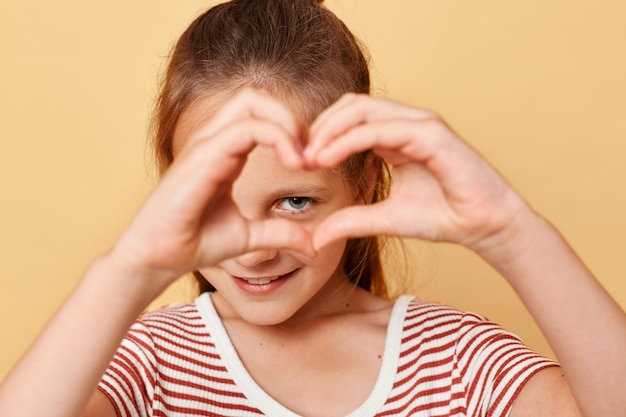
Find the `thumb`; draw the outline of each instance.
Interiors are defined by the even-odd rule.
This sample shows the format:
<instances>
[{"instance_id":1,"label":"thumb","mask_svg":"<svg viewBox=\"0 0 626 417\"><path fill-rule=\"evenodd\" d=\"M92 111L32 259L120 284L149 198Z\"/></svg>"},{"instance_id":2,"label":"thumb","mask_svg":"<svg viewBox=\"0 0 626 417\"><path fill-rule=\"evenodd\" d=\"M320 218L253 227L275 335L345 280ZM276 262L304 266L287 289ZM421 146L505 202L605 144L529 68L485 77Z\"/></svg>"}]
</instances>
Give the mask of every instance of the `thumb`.
<instances>
[{"instance_id":1,"label":"thumb","mask_svg":"<svg viewBox=\"0 0 626 417\"><path fill-rule=\"evenodd\" d=\"M314 257L315 251L311 233L301 225L296 222L285 219L272 219L268 220L249 221L248 226L248 239L246 251L252 251L262 249L290 249L300 253L309 257Z\"/></svg>"},{"instance_id":2,"label":"thumb","mask_svg":"<svg viewBox=\"0 0 626 417\"><path fill-rule=\"evenodd\" d=\"M389 233L389 227L388 220L389 216L385 215L385 207L384 202L375 204L367 205L351 206L334 212L317 225L313 234L313 246L317 250L330 243L337 240L349 238L355 238L378 235L384 235Z\"/></svg>"}]
</instances>

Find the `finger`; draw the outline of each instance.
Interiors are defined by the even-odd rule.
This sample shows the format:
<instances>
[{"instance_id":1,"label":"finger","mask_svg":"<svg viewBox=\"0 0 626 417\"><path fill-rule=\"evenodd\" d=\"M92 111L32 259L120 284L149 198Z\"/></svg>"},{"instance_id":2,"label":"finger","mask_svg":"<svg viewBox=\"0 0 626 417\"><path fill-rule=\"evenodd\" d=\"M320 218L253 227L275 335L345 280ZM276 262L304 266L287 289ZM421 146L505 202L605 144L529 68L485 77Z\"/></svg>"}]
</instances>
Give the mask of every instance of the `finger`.
<instances>
[{"instance_id":1,"label":"finger","mask_svg":"<svg viewBox=\"0 0 626 417\"><path fill-rule=\"evenodd\" d=\"M306 255L306 257L311 258L315 255L315 250L313 246L313 241L311 233L306 229L296 222L285 219L272 219L268 220L252 221L248 222L248 243L245 252L262 249L281 249L294 250L301 254Z\"/></svg>"},{"instance_id":2,"label":"finger","mask_svg":"<svg viewBox=\"0 0 626 417\"><path fill-rule=\"evenodd\" d=\"M320 113L311 125L309 129L310 135L315 135L321 126L325 125L327 121L333 114L350 105L359 98L358 94L351 93L347 93L342 96L334 103Z\"/></svg>"},{"instance_id":3,"label":"finger","mask_svg":"<svg viewBox=\"0 0 626 417\"><path fill-rule=\"evenodd\" d=\"M175 160L173 166L187 164L190 171L197 170L221 178L226 177L221 172L226 170L226 176L233 172L229 172L233 165L237 166L257 145L269 146L274 148L280 161L285 167L293 169L302 168L302 158L296 147L294 138L278 125L258 119L249 118L226 127L212 137L190 144L183 149Z\"/></svg>"},{"instance_id":4,"label":"finger","mask_svg":"<svg viewBox=\"0 0 626 417\"><path fill-rule=\"evenodd\" d=\"M396 167L410 163L418 163L428 170L441 185L448 198L465 198L476 190L477 186L481 184L485 187L492 187L498 184L501 188L504 184L499 175L473 148L459 138L437 119L417 121L398 120L391 122L372 123L355 127L319 151L315 164L320 167L335 167L351 155L372 148L375 153L384 158L387 162Z\"/></svg>"},{"instance_id":5,"label":"finger","mask_svg":"<svg viewBox=\"0 0 626 417\"><path fill-rule=\"evenodd\" d=\"M218 188L234 181L243 167L247 154L259 144L275 147L280 162L288 168L297 169L302 166L302 158L294 148L293 139L277 125L255 119L249 119L243 122L228 126L215 137L187 146L181 151L155 191L151 199L156 200L158 205L162 205L184 215L190 219L200 218L211 199L215 198Z\"/></svg>"},{"instance_id":6,"label":"finger","mask_svg":"<svg viewBox=\"0 0 626 417\"><path fill-rule=\"evenodd\" d=\"M257 144L274 148L280 161L286 168L293 169L302 169L303 161L301 154L297 148L297 142L295 137L280 127L274 124L256 119L251 118L241 122L228 126L220 137L215 140L217 149L216 153L216 157L227 157L239 159L246 156Z\"/></svg>"},{"instance_id":7,"label":"finger","mask_svg":"<svg viewBox=\"0 0 626 417\"><path fill-rule=\"evenodd\" d=\"M336 138L319 151L315 157L315 163L321 167L331 167L337 165L351 155L373 148L378 154L385 157L388 162L395 164L408 158L414 161L425 163L435 155L441 148L443 139L437 128L429 121L410 121L402 119L382 122L374 122L353 127Z\"/></svg>"},{"instance_id":8,"label":"finger","mask_svg":"<svg viewBox=\"0 0 626 417\"><path fill-rule=\"evenodd\" d=\"M356 126L376 122L399 120L424 120L432 118L433 114L428 111L407 106L386 99L374 98L364 95L347 94L321 114L311 127L310 132L310 141L305 154L307 158L314 159L314 155L336 137Z\"/></svg>"},{"instance_id":9,"label":"finger","mask_svg":"<svg viewBox=\"0 0 626 417\"><path fill-rule=\"evenodd\" d=\"M393 217L388 214L385 202L369 205L352 206L335 212L330 215L320 223L316 227L313 234L313 247L317 250L336 240L381 235L391 235L395 234L392 222Z\"/></svg>"},{"instance_id":10,"label":"finger","mask_svg":"<svg viewBox=\"0 0 626 417\"><path fill-rule=\"evenodd\" d=\"M204 127L198 131L195 137L211 137L227 126L240 121L251 118L262 120L273 123L279 126L293 137L297 137L300 133L301 127L294 116L293 112L284 104L276 98L261 90L246 88L237 93L223 105Z\"/></svg>"}]
</instances>

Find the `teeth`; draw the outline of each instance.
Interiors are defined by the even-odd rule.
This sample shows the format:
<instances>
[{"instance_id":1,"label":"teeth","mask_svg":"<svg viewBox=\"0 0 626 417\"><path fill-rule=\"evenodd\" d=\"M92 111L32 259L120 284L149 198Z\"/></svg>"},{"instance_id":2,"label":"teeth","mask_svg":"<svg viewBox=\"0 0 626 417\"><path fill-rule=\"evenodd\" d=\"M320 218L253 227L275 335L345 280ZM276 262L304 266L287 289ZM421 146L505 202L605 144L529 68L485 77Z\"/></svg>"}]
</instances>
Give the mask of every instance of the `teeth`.
<instances>
[{"instance_id":1,"label":"teeth","mask_svg":"<svg viewBox=\"0 0 626 417\"><path fill-rule=\"evenodd\" d=\"M274 277L272 278L268 278L250 279L246 279L247 282L252 285L264 285L269 283L272 281L277 279L279 277Z\"/></svg>"}]
</instances>

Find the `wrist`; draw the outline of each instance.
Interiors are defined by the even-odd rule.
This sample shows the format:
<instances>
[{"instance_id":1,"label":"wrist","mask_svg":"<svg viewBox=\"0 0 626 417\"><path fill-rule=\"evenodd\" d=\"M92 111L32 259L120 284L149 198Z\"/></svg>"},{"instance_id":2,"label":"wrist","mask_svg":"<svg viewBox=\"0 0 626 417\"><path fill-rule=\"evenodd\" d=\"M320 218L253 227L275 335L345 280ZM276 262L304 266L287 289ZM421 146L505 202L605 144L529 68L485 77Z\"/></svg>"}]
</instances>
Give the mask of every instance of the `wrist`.
<instances>
[{"instance_id":1,"label":"wrist","mask_svg":"<svg viewBox=\"0 0 626 417\"><path fill-rule=\"evenodd\" d=\"M116 286L125 297L136 299L137 302L147 304L155 298L172 282L177 278L173 274L153 269L135 260L132 256L113 249L97 258L91 265L88 274L92 273L97 276Z\"/></svg>"},{"instance_id":2,"label":"wrist","mask_svg":"<svg viewBox=\"0 0 626 417\"><path fill-rule=\"evenodd\" d=\"M502 272L522 262L539 246L544 234L554 230L548 222L540 215L533 210L528 205L524 204L515 213L507 223L505 227L501 228L498 232L486 237L471 247L476 253L484 259L496 269Z\"/></svg>"}]
</instances>

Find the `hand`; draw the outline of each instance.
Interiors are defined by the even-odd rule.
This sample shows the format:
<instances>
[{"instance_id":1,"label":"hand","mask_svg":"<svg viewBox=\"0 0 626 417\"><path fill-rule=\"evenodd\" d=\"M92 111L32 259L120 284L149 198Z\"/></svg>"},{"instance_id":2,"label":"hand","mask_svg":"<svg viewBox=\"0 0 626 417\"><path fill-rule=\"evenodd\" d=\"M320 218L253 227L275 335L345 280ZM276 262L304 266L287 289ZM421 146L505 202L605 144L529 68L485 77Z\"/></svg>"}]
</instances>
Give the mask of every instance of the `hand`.
<instances>
[{"instance_id":1,"label":"hand","mask_svg":"<svg viewBox=\"0 0 626 417\"><path fill-rule=\"evenodd\" d=\"M390 235L460 243L480 252L489 251L507 237L507 230L521 214L530 212L527 205L489 164L451 131L441 119L431 112L368 96L350 94L345 96L320 115L311 128L309 143L304 152L308 167L334 167L353 154L370 149L383 158L392 166L393 183L389 198L377 204L350 207L334 213L318 226L314 235L315 247L319 248L331 241L342 238L376 235Z\"/></svg>"},{"instance_id":2,"label":"hand","mask_svg":"<svg viewBox=\"0 0 626 417\"><path fill-rule=\"evenodd\" d=\"M246 89L227 103L202 127L188 135L177 130L174 139L174 147L180 147L175 159L158 186L146 201L111 253L142 274L164 278L166 284L186 272L200 268L214 265L227 258L257 249L272 248L285 248L309 255L313 253L311 234L296 223L281 219L251 221L242 217L231 198L231 187L243 167L248 153L258 145L273 147L282 163L288 168L297 169L302 167L303 161L296 144L300 129L291 112L276 100L261 92Z\"/></svg>"}]
</instances>

